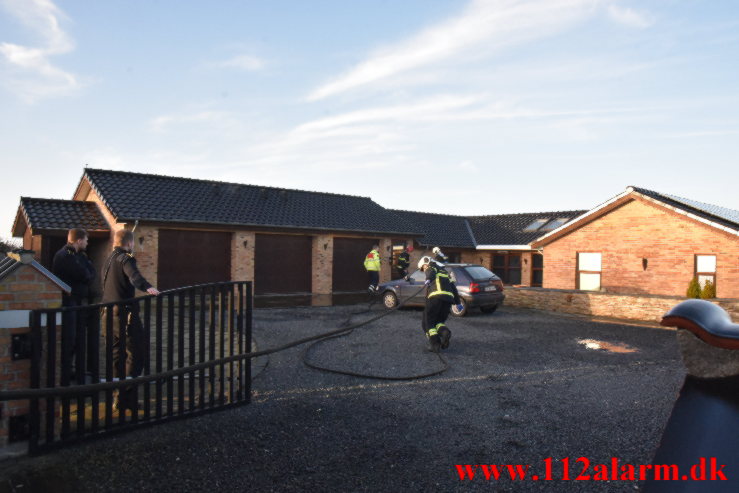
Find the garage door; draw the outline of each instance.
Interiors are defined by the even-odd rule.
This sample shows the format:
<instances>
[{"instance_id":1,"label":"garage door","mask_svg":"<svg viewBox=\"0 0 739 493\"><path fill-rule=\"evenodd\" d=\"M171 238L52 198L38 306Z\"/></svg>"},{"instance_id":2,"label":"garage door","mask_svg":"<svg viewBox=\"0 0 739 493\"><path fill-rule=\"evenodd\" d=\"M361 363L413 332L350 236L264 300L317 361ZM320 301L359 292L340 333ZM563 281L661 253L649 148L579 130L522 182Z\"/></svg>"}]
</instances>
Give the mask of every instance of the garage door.
<instances>
[{"instance_id":1,"label":"garage door","mask_svg":"<svg viewBox=\"0 0 739 493\"><path fill-rule=\"evenodd\" d=\"M231 281L231 233L221 232L159 229L159 235L157 288L161 290L212 282Z\"/></svg>"},{"instance_id":2,"label":"garage door","mask_svg":"<svg viewBox=\"0 0 739 493\"><path fill-rule=\"evenodd\" d=\"M363 264L366 256L370 251L373 245L379 243L377 239L354 238L334 238L333 273L333 280L332 287L334 292L353 291L361 291L366 290L368 283L368 276Z\"/></svg>"},{"instance_id":3,"label":"garage door","mask_svg":"<svg viewBox=\"0 0 739 493\"><path fill-rule=\"evenodd\" d=\"M312 289L312 236L257 234L255 246L255 294L271 294L310 293Z\"/></svg>"}]
</instances>

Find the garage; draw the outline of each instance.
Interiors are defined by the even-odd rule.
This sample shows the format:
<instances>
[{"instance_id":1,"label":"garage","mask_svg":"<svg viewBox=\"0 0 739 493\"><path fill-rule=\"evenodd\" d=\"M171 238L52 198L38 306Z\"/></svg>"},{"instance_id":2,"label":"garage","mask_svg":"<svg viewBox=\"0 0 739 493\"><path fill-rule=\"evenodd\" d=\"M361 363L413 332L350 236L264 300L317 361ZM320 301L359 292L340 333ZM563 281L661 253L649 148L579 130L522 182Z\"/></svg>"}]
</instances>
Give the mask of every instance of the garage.
<instances>
[{"instance_id":1,"label":"garage","mask_svg":"<svg viewBox=\"0 0 739 493\"><path fill-rule=\"evenodd\" d=\"M312 236L297 235L257 234L255 241L255 294L277 294L308 293L312 292Z\"/></svg>"},{"instance_id":2,"label":"garage","mask_svg":"<svg viewBox=\"0 0 739 493\"><path fill-rule=\"evenodd\" d=\"M206 231L163 229L159 229L159 236L157 289L162 290L205 283L231 281L231 233Z\"/></svg>"},{"instance_id":3,"label":"garage","mask_svg":"<svg viewBox=\"0 0 739 493\"><path fill-rule=\"evenodd\" d=\"M334 241L333 264L333 272L332 291L338 292L365 291L368 285L368 276L364 266L364 260L374 244L378 244L380 240L369 238L347 238L335 237Z\"/></svg>"}]
</instances>

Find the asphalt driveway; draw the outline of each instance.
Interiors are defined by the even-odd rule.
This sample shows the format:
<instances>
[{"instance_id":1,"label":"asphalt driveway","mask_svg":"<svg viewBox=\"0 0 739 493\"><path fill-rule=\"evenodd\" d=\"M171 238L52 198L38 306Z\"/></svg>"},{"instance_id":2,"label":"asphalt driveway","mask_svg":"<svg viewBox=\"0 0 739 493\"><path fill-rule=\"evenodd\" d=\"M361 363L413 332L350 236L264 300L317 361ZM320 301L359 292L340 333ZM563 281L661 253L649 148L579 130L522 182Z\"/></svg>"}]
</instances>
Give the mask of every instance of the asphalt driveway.
<instances>
[{"instance_id":1,"label":"asphalt driveway","mask_svg":"<svg viewBox=\"0 0 739 493\"><path fill-rule=\"evenodd\" d=\"M635 491L640 483L625 481L562 481L563 460L569 457L573 480L584 466L575 459L586 457L592 467L617 459L620 464L649 464L684 376L673 330L600 322L542 312L504 307L492 315L475 314L448 322L453 334L450 348L444 354L450 369L436 377L406 381L372 380L312 370L303 364L306 345L257 360L252 403L242 408L150 428L89 443L41 457L7 461L0 465L0 491L107 491L131 489L153 491ZM416 375L442 369L440 359L425 350L418 309L398 311L345 337L327 340L314 346L307 355L312 363L342 370L391 377ZM363 306L265 309L255 313L255 338L261 349L335 328ZM530 465L526 480L486 480L479 467L474 479L460 480L457 465ZM595 348L599 340L634 352L614 352ZM352 316L354 322L381 312L377 305L368 313ZM546 458L551 466L552 481L544 481Z\"/></svg>"}]
</instances>

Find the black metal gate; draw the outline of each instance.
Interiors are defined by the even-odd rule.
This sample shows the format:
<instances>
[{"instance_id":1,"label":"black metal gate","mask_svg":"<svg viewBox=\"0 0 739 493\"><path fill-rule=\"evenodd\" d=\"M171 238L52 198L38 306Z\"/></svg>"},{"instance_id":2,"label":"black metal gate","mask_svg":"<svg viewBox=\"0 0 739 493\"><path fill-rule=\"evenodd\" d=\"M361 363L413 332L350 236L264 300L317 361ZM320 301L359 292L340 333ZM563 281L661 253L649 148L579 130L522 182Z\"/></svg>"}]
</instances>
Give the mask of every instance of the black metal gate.
<instances>
[{"instance_id":1,"label":"black metal gate","mask_svg":"<svg viewBox=\"0 0 739 493\"><path fill-rule=\"evenodd\" d=\"M152 424L245 404L250 401L251 360L244 356L251 351L252 287L251 282L227 282L201 285L167 291L156 297L142 297L125 302L80 307L32 310L31 315L31 389L26 394L30 400L29 426L30 430L29 453L40 453L72 442ZM114 368L113 321L119 315L122 320L138 315L145 336L143 370L140 376L116 377L126 374L124 358L118 358L118 367ZM115 409L115 394L122 390L135 394L131 410ZM126 338L120 338L120 354L126 355Z\"/></svg>"}]
</instances>

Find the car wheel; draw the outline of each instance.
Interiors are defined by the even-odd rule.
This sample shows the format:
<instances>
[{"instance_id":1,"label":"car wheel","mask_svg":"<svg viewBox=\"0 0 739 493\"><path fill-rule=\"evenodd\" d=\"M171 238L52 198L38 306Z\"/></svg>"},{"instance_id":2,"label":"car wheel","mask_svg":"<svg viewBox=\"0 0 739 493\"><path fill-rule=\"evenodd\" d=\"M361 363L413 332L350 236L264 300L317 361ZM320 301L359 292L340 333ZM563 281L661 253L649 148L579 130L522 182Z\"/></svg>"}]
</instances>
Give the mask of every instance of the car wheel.
<instances>
[{"instance_id":1,"label":"car wheel","mask_svg":"<svg viewBox=\"0 0 739 493\"><path fill-rule=\"evenodd\" d=\"M383 295L383 304L387 309L391 309L395 308L398 304L398 299L396 295L391 291L386 291Z\"/></svg>"},{"instance_id":2,"label":"car wheel","mask_svg":"<svg viewBox=\"0 0 739 493\"><path fill-rule=\"evenodd\" d=\"M451 310L452 314L455 316L459 317L463 317L467 314L468 310L468 307L466 302L464 299L460 299L460 304L462 305L462 309L460 311L457 307L457 305L453 304Z\"/></svg>"},{"instance_id":3,"label":"car wheel","mask_svg":"<svg viewBox=\"0 0 739 493\"><path fill-rule=\"evenodd\" d=\"M494 305L492 306L480 307L481 311L484 313L489 314L493 313L497 310L498 306L499 305Z\"/></svg>"}]
</instances>

